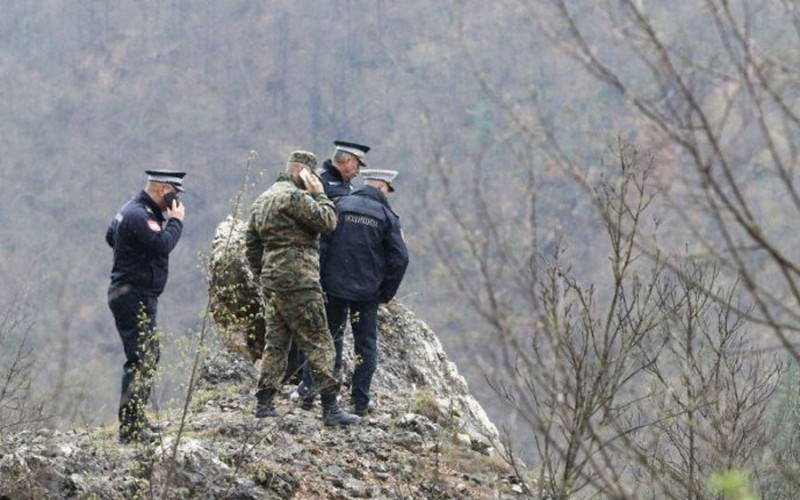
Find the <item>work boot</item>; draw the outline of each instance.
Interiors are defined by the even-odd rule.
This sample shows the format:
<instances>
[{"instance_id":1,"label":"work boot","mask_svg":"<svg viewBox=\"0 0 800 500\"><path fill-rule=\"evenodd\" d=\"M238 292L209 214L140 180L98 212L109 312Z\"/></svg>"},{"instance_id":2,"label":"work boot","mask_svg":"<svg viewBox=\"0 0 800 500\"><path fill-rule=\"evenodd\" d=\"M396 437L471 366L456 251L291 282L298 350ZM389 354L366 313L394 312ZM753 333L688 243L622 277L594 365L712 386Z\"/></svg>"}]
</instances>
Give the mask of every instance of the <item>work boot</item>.
<instances>
[{"instance_id":1,"label":"work boot","mask_svg":"<svg viewBox=\"0 0 800 500\"><path fill-rule=\"evenodd\" d=\"M366 404L356 403L351 400L352 404L353 402L354 413L359 416L362 417L366 416L374 412L375 408L375 403L370 399Z\"/></svg>"},{"instance_id":2,"label":"work boot","mask_svg":"<svg viewBox=\"0 0 800 500\"><path fill-rule=\"evenodd\" d=\"M358 416L348 413L340 407L336 398L336 394L321 395L323 410L323 417L324 425L329 426L344 426L352 424L359 420Z\"/></svg>"},{"instance_id":3,"label":"work boot","mask_svg":"<svg viewBox=\"0 0 800 500\"><path fill-rule=\"evenodd\" d=\"M275 408L273 404L273 398L276 393L276 389L262 389L256 392L257 404L255 414L255 418L276 417L280 417L281 415Z\"/></svg>"},{"instance_id":4,"label":"work boot","mask_svg":"<svg viewBox=\"0 0 800 500\"><path fill-rule=\"evenodd\" d=\"M151 430L149 426L142 422L137 421L120 424L119 439L121 444L126 444L138 442L143 443L152 443L158 440L161 436L161 431L156 432Z\"/></svg>"},{"instance_id":5,"label":"work boot","mask_svg":"<svg viewBox=\"0 0 800 500\"><path fill-rule=\"evenodd\" d=\"M316 399L316 391L306 385L302 380L291 394L289 400L295 402L300 401L300 407L305 410L312 410Z\"/></svg>"},{"instance_id":6,"label":"work boot","mask_svg":"<svg viewBox=\"0 0 800 500\"><path fill-rule=\"evenodd\" d=\"M300 405L302 409L307 410L312 410L315 404L316 396L316 392L313 390L308 390L306 394L302 398L301 404Z\"/></svg>"},{"instance_id":7,"label":"work boot","mask_svg":"<svg viewBox=\"0 0 800 500\"><path fill-rule=\"evenodd\" d=\"M143 422L142 427L156 434L162 434L163 428L160 424L154 424L145 416L143 418Z\"/></svg>"}]
</instances>

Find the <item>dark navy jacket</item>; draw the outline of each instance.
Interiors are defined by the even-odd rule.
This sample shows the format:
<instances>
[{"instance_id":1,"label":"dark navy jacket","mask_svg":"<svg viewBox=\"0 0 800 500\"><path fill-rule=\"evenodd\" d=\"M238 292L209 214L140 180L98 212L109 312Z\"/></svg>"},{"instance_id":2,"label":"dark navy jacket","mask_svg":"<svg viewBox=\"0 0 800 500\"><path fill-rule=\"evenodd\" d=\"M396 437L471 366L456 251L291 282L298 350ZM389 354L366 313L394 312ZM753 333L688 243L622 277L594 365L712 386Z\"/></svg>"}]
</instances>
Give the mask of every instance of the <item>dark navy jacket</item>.
<instances>
[{"instance_id":1,"label":"dark navy jacket","mask_svg":"<svg viewBox=\"0 0 800 500\"><path fill-rule=\"evenodd\" d=\"M335 202L340 197L350 195L353 189L352 185L349 181L345 181L330 159L328 159L323 164L320 176L321 177L325 193L328 197Z\"/></svg>"},{"instance_id":2,"label":"dark navy jacket","mask_svg":"<svg viewBox=\"0 0 800 500\"><path fill-rule=\"evenodd\" d=\"M340 197L336 202L338 221L322 266L321 277L323 290L331 296L346 300L388 302L396 294L409 262L408 252L401 230L399 218L392 210L385 195L373 186L364 186L353 191L351 195Z\"/></svg>"},{"instance_id":3,"label":"dark navy jacket","mask_svg":"<svg viewBox=\"0 0 800 500\"><path fill-rule=\"evenodd\" d=\"M173 218L166 222L157 204L145 191L141 191L137 196L122 207L108 228L105 241L113 248L114 260L111 276L111 290L127 284L131 286L137 291L146 295L157 296L162 293L166 285L168 274L168 256L179 240L182 232L183 224L180 220Z\"/></svg>"},{"instance_id":4,"label":"dark navy jacket","mask_svg":"<svg viewBox=\"0 0 800 500\"><path fill-rule=\"evenodd\" d=\"M334 202L341 197L351 195L353 188L349 181L344 181L340 173L333 164L330 158L323 163L320 176L325 193ZM320 237L320 260L321 266L323 266L331 243L331 234L325 234Z\"/></svg>"}]
</instances>

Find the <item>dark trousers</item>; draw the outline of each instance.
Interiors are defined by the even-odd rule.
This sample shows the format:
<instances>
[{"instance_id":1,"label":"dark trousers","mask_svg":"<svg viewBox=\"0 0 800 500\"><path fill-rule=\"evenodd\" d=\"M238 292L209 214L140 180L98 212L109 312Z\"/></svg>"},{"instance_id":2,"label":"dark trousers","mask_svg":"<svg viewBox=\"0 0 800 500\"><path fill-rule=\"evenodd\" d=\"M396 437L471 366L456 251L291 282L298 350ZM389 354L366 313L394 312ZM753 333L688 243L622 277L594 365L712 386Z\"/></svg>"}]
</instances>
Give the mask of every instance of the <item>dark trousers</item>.
<instances>
[{"instance_id":1,"label":"dark trousers","mask_svg":"<svg viewBox=\"0 0 800 500\"><path fill-rule=\"evenodd\" d=\"M123 367L123 372L118 416L121 425L134 425L143 421L152 386L152 382L160 356L159 340L155 334L157 309L157 297L142 294L133 289L124 286L116 289L109 289L109 306L114 316L116 327L123 345L126 361Z\"/></svg>"},{"instance_id":2,"label":"dark trousers","mask_svg":"<svg viewBox=\"0 0 800 500\"><path fill-rule=\"evenodd\" d=\"M353 375L351 393L352 399L357 406L366 406L370 399L369 393L372 379L377 367L377 315L378 305L377 301L349 301L329 296L326 305L326 313L330 334L333 339L336 353L334 368L334 373L338 377L341 371L343 344L343 337L349 315L354 338L354 348L356 356L356 364ZM303 372L304 385L312 388L313 382L310 371L306 365Z\"/></svg>"}]
</instances>

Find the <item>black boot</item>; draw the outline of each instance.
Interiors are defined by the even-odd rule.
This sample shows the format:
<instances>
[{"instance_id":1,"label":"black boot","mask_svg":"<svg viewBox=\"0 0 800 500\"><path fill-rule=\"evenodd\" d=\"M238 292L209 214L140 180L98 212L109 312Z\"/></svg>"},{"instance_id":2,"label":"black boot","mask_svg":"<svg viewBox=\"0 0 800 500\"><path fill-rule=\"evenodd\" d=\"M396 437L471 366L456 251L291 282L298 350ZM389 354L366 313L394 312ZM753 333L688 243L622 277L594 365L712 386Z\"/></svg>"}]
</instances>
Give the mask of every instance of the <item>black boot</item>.
<instances>
[{"instance_id":1,"label":"black boot","mask_svg":"<svg viewBox=\"0 0 800 500\"><path fill-rule=\"evenodd\" d=\"M363 417L373 413L375 409L375 404L371 399L365 404L361 404L353 402L354 412L357 415Z\"/></svg>"},{"instance_id":2,"label":"black boot","mask_svg":"<svg viewBox=\"0 0 800 500\"><path fill-rule=\"evenodd\" d=\"M276 389L262 389L256 392L257 404L255 414L255 418L274 417L281 417L280 413L275 408L273 404L273 398L276 393Z\"/></svg>"},{"instance_id":3,"label":"black boot","mask_svg":"<svg viewBox=\"0 0 800 500\"><path fill-rule=\"evenodd\" d=\"M156 434L162 434L163 428L161 425L152 423L146 416L144 417L143 418L143 427Z\"/></svg>"},{"instance_id":4,"label":"black boot","mask_svg":"<svg viewBox=\"0 0 800 500\"><path fill-rule=\"evenodd\" d=\"M315 403L316 397L316 390L305 385L304 381L301 381L290 397L291 401L300 402L300 407L305 410L312 410Z\"/></svg>"},{"instance_id":5,"label":"black boot","mask_svg":"<svg viewBox=\"0 0 800 500\"><path fill-rule=\"evenodd\" d=\"M120 425L119 436L120 443L127 444L136 442L147 443L152 443L158 440L161 436L161 431L155 432L145 422L138 420L125 422Z\"/></svg>"},{"instance_id":6,"label":"black boot","mask_svg":"<svg viewBox=\"0 0 800 500\"><path fill-rule=\"evenodd\" d=\"M121 406L118 414L120 422L119 433L119 439L120 443L125 444L136 442L147 443L151 443L158 440L161 436L161 428L151 425L143 409L143 405L140 400L129 400L126 405Z\"/></svg>"},{"instance_id":7,"label":"black boot","mask_svg":"<svg viewBox=\"0 0 800 500\"><path fill-rule=\"evenodd\" d=\"M312 410L314 406L316 398L316 393L313 389L309 389L306 393L302 398L300 407L305 410Z\"/></svg>"},{"instance_id":8,"label":"black boot","mask_svg":"<svg viewBox=\"0 0 800 500\"><path fill-rule=\"evenodd\" d=\"M321 396L323 409L323 417L324 425L329 426L344 426L349 425L358 421L359 417L355 415L348 413L341 408L338 403L336 397L336 393L332 394L325 394Z\"/></svg>"}]
</instances>

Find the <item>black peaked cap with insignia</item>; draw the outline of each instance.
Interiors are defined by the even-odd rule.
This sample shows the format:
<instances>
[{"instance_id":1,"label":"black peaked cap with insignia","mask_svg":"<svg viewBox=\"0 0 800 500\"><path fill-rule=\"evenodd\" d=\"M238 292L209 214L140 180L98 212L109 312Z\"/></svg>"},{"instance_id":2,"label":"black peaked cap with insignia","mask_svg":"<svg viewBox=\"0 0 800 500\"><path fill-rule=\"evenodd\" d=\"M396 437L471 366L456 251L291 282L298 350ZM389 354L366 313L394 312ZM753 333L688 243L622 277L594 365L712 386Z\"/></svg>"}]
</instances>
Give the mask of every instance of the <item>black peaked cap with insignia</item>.
<instances>
[{"instance_id":1,"label":"black peaked cap with insignia","mask_svg":"<svg viewBox=\"0 0 800 500\"><path fill-rule=\"evenodd\" d=\"M148 175L148 181L170 184L179 192L184 192L183 185L183 178L186 174L186 172L167 170L146 170L146 174Z\"/></svg>"},{"instance_id":2,"label":"black peaked cap with insignia","mask_svg":"<svg viewBox=\"0 0 800 500\"><path fill-rule=\"evenodd\" d=\"M365 155L369 152L371 148L367 146L355 143L336 140L338 141L333 141L337 151L343 151L351 154L356 157L359 162L362 166L366 166Z\"/></svg>"}]
</instances>

